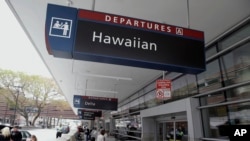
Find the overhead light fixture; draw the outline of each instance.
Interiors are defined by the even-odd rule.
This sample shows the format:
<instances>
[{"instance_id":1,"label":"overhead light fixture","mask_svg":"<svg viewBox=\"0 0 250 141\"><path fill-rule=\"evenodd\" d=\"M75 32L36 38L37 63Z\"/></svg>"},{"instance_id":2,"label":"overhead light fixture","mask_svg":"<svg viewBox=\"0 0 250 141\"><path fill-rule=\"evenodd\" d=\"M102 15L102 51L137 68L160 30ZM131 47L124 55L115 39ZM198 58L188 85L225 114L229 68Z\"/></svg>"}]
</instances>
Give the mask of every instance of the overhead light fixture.
<instances>
[{"instance_id":1,"label":"overhead light fixture","mask_svg":"<svg viewBox=\"0 0 250 141\"><path fill-rule=\"evenodd\" d=\"M119 80L123 80L132 81L132 78L126 77L119 77L115 76L101 75L97 74L83 73L78 73L81 75L93 77L104 78L112 79Z\"/></svg>"},{"instance_id":2,"label":"overhead light fixture","mask_svg":"<svg viewBox=\"0 0 250 141\"><path fill-rule=\"evenodd\" d=\"M97 92L106 93L110 93L117 94L119 92L115 91L110 91L104 90L90 89L85 89L85 91L90 91Z\"/></svg>"}]
</instances>

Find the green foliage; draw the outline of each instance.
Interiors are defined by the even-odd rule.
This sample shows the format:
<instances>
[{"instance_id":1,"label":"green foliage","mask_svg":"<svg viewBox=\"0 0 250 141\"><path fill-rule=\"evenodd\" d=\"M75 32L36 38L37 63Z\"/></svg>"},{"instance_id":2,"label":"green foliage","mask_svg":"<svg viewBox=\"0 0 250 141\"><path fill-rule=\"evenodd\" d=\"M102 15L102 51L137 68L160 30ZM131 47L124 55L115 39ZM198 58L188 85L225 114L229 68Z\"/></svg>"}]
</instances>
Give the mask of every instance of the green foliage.
<instances>
[{"instance_id":1,"label":"green foliage","mask_svg":"<svg viewBox=\"0 0 250 141\"><path fill-rule=\"evenodd\" d=\"M26 118L28 118L28 114L26 110L25 111L26 107L33 107L38 109L38 111L35 116L35 121L39 116L41 111L54 97L63 95L59 94L59 89L56 84L54 80L40 76L36 75L27 75L26 73L20 72L16 72L9 70L4 70L0 69L0 95L4 96L5 97L7 102L11 105L11 107L16 105L17 107L17 112Z\"/></svg>"}]
</instances>

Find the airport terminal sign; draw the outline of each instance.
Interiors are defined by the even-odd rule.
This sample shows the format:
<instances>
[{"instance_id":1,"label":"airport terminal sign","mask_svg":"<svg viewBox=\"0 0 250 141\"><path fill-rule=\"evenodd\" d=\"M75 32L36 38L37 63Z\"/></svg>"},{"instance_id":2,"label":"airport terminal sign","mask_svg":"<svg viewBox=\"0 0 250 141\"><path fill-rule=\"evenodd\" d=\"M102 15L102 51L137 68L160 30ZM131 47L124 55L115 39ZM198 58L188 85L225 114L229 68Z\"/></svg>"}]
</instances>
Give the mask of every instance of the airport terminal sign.
<instances>
[{"instance_id":1,"label":"airport terminal sign","mask_svg":"<svg viewBox=\"0 0 250 141\"><path fill-rule=\"evenodd\" d=\"M118 99L116 98L101 97L87 96L74 95L73 99L74 107L77 108L85 108L92 109L109 110L117 110L118 104Z\"/></svg>"},{"instance_id":2,"label":"airport terminal sign","mask_svg":"<svg viewBox=\"0 0 250 141\"><path fill-rule=\"evenodd\" d=\"M90 110L78 109L78 115L80 119L89 120L94 120L96 116L97 117L101 117L102 115L102 111L96 111Z\"/></svg>"},{"instance_id":3,"label":"airport terminal sign","mask_svg":"<svg viewBox=\"0 0 250 141\"><path fill-rule=\"evenodd\" d=\"M76 20L72 19L72 28L66 28L67 33L73 33L74 37L74 43L72 49L72 58L81 60L98 62L130 66L153 69L195 74L199 73L205 70L205 58L204 37L204 33L200 31L150 21L117 15L107 13L78 9ZM50 27L56 25L57 21L50 18ZM66 25L59 21L59 27L64 29ZM61 34L66 36L67 34L62 32ZM69 38L64 37L67 41ZM70 31L70 29L74 29L74 31ZM57 18L59 16L53 16Z\"/></svg>"},{"instance_id":4,"label":"airport terminal sign","mask_svg":"<svg viewBox=\"0 0 250 141\"><path fill-rule=\"evenodd\" d=\"M74 35L76 28L76 24L77 18L76 16L78 11L76 8L72 8L64 6L59 6L51 4L48 4L47 9L46 17L45 30L45 38L46 46L48 53L56 57L67 58L72 58L72 53L74 41L75 36Z\"/></svg>"}]
</instances>

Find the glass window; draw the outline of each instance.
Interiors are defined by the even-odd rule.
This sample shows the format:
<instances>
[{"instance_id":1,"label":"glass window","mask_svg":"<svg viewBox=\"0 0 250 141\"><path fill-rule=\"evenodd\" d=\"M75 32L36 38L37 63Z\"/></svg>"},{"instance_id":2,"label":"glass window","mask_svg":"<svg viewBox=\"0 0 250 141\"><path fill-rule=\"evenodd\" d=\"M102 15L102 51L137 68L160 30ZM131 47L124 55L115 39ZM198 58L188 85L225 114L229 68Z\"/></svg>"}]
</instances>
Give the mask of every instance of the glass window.
<instances>
[{"instance_id":1,"label":"glass window","mask_svg":"<svg viewBox=\"0 0 250 141\"><path fill-rule=\"evenodd\" d=\"M172 98L175 97L179 97L184 95L188 95L188 89L187 85L188 83L186 77L181 77L172 82Z\"/></svg>"},{"instance_id":2,"label":"glass window","mask_svg":"<svg viewBox=\"0 0 250 141\"><path fill-rule=\"evenodd\" d=\"M194 75L185 75L186 79L188 84L187 83L188 91L189 95L197 94L198 92L197 84L196 80L196 76Z\"/></svg>"},{"instance_id":3,"label":"glass window","mask_svg":"<svg viewBox=\"0 0 250 141\"><path fill-rule=\"evenodd\" d=\"M223 138L224 135L224 138L229 138L223 134L219 132L219 127L220 125L224 125L228 120L227 111L227 107L225 106L219 106L221 107L216 107L205 109L202 110L202 114L204 127L205 131L205 137L210 138Z\"/></svg>"},{"instance_id":4,"label":"glass window","mask_svg":"<svg viewBox=\"0 0 250 141\"><path fill-rule=\"evenodd\" d=\"M205 55L206 53L206 58L208 58L216 54L217 53L216 48L216 46L212 46L214 47L209 47L211 48L207 49Z\"/></svg>"},{"instance_id":5,"label":"glass window","mask_svg":"<svg viewBox=\"0 0 250 141\"><path fill-rule=\"evenodd\" d=\"M138 94L136 92L135 94L129 97L129 102L130 102L138 97Z\"/></svg>"},{"instance_id":6,"label":"glass window","mask_svg":"<svg viewBox=\"0 0 250 141\"><path fill-rule=\"evenodd\" d=\"M244 27L228 37L221 41L219 45L219 49L222 50L223 50L235 43L245 38L250 36L250 24L248 24L248 25Z\"/></svg>"},{"instance_id":7,"label":"glass window","mask_svg":"<svg viewBox=\"0 0 250 141\"><path fill-rule=\"evenodd\" d=\"M232 52L231 52L224 56L220 59L222 66L223 75L223 79L225 82L225 86L230 85L241 82L245 81L250 80L250 43L247 43L241 47L236 49Z\"/></svg>"},{"instance_id":8,"label":"glass window","mask_svg":"<svg viewBox=\"0 0 250 141\"><path fill-rule=\"evenodd\" d=\"M246 86L239 87L234 89L231 89L226 91L227 101L233 101L243 99L250 98L250 85L246 85Z\"/></svg>"},{"instance_id":9,"label":"glass window","mask_svg":"<svg viewBox=\"0 0 250 141\"><path fill-rule=\"evenodd\" d=\"M139 104L139 99L136 99L134 100L129 103L129 107L137 107Z\"/></svg>"},{"instance_id":10,"label":"glass window","mask_svg":"<svg viewBox=\"0 0 250 141\"><path fill-rule=\"evenodd\" d=\"M197 75L198 79L198 84L200 93L201 93L219 88L223 85L221 85L221 80L219 66L218 60L214 60L214 61L209 63L208 65L207 63L207 69L206 71L201 73Z\"/></svg>"},{"instance_id":11,"label":"glass window","mask_svg":"<svg viewBox=\"0 0 250 141\"><path fill-rule=\"evenodd\" d=\"M175 97L186 96L194 94L197 94L198 91L197 88L196 78L195 75L185 75L177 79L172 82L172 87L171 92L172 90L172 95L173 99Z\"/></svg>"},{"instance_id":12,"label":"glass window","mask_svg":"<svg viewBox=\"0 0 250 141\"><path fill-rule=\"evenodd\" d=\"M156 83L154 82L152 83L143 89L143 93L147 93L148 92L153 90L151 89L155 89L156 85Z\"/></svg>"},{"instance_id":13,"label":"glass window","mask_svg":"<svg viewBox=\"0 0 250 141\"><path fill-rule=\"evenodd\" d=\"M221 82L227 86L250 80L250 43L247 43L229 52L225 55L218 58L220 59L207 64L207 70L201 74L197 75L198 79L198 84L200 93L208 91L215 90L223 86ZM243 124L250 124L250 102L244 102L246 103L241 103L223 106L219 106L215 107L207 108L201 110L203 122L203 127L206 138L211 138L228 139L228 125ZM228 101L236 101L241 99L245 99L250 97L250 85L247 85L233 89L229 89L224 91L205 96L200 98L200 101L202 106L221 103ZM230 46L243 39L250 36L250 23L244 27L232 34L231 34L218 43L219 47L219 50L225 50ZM206 55L209 56L213 56L212 51L207 50ZM219 70L219 61L221 69ZM222 76L220 75L219 71L221 71Z\"/></svg>"},{"instance_id":14,"label":"glass window","mask_svg":"<svg viewBox=\"0 0 250 141\"><path fill-rule=\"evenodd\" d=\"M239 124L250 125L250 102L248 102L244 103L236 104L228 106L229 115L230 119L230 124L234 125L235 124Z\"/></svg>"},{"instance_id":15,"label":"glass window","mask_svg":"<svg viewBox=\"0 0 250 141\"><path fill-rule=\"evenodd\" d=\"M156 106L158 103L158 102L156 98L155 91L153 91L145 95L145 104L147 107L148 108Z\"/></svg>"},{"instance_id":16,"label":"glass window","mask_svg":"<svg viewBox=\"0 0 250 141\"><path fill-rule=\"evenodd\" d=\"M139 99L140 106L139 104L140 109L145 109L146 107L145 103L144 96L141 96Z\"/></svg>"},{"instance_id":17,"label":"glass window","mask_svg":"<svg viewBox=\"0 0 250 141\"><path fill-rule=\"evenodd\" d=\"M202 106L207 105L215 104L225 102L225 96L221 93L217 93L219 94L216 94L205 96L201 98L201 104Z\"/></svg>"},{"instance_id":18,"label":"glass window","mask_svg":"<svg viewBox=\"0 0 250 141\"><path fill-rule=\"evenodd\" d=\"M136 137L138 135L139 138L140 136L140 131L142 126L141 125L141 119L140 115L130 115L130 116L118 119L115 119L115 126L117 130L118 128L119 133L126 135L127 135L127 130L131 130L129 129L134 128L132 129L137 131Z\"/></svg>"},{"instance_id":19,"label":"glass window","mask_svg":"<svg viewBox=\"0 0 250 141\"><path fill-rule=\"evenodd\" d=\"M203 109L202 111L203 115L203 118L208 121L206 125L207 127L205 131L205 137L212 138L228 138L230 132L227 131L229 125L239 125L237 124L249 125L250 123L250 103L248 102L244 103L236 104L225 106L215 107L207 109Z\"/></svg>"}]
</instances>

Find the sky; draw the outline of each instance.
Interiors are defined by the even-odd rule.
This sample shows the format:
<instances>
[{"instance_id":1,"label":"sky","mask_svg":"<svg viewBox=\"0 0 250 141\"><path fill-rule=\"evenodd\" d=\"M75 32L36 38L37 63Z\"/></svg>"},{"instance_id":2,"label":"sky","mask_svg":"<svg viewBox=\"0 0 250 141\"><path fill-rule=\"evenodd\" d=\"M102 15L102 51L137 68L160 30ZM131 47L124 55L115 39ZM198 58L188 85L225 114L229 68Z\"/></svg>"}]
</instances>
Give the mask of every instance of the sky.
<instances>
[{"instance_id":1,"label":"sky","mask_svg":"<svg viewBox=\"0 0 250 141\"><path fill-rule=\"evenodd\" d=\"M6 0L0 0L0 19L1 17L0 24L0 69L16 71L23 72L30 75L39 75L47 77L52 77L44 63L37 52L35 48L29 40L27 36L10 9L5 1Z\"/></svg>"}]
</instances>

